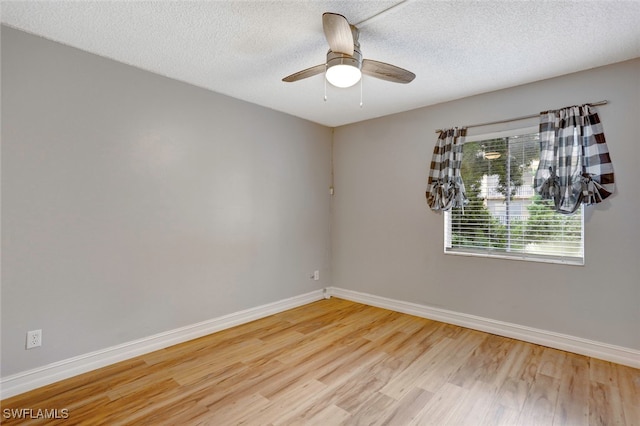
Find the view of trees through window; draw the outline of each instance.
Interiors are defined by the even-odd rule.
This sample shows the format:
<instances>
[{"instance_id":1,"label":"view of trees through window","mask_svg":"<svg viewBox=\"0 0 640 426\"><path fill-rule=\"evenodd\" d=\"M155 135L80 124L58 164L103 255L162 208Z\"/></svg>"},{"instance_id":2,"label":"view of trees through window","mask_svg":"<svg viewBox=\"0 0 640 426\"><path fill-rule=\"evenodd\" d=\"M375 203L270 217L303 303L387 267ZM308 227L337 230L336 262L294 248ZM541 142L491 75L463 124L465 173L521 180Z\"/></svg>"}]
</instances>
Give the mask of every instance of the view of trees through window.
<instances>
[{"instance_id":1,"label":"view of trees through window","mask_svg":"<svg viewBox=\"0 0 640 426\"><path fill-rule=\"evenodd\" d=\"M539 133L534 133L503 138L464 143L461 171L469 203L462 208L455 208L448 212L445 222L445 251L450 252L465 252L507 255L519 257L566 259L582 262L583 257L582 208L574 215L557 214L551 207L552 200L542 200L533 190L534 177L539 161Z\"/></svg>"}]
</instances>

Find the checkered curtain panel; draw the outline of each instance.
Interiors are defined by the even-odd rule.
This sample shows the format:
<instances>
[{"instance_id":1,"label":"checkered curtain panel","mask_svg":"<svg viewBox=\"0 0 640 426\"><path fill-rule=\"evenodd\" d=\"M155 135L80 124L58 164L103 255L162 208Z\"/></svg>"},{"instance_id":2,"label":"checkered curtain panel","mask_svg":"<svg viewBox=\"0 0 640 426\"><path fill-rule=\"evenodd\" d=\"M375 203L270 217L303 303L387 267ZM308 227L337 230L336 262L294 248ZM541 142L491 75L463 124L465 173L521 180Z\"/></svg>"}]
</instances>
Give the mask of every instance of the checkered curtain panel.
<instances>
[{"instance_id":1,"label":"checkered curtain panel","mask_svg":"<svg viewBox=\"0 0 640 426\"><path fill-rule=\"evenodd\" d=\"M453 207L462 207L468 202L465 192L464 184L461 177L460 170L462 159L462 148L467 129L454 128L441 131L439 135L435 146L431 163L426 192L427 203L433 211L446 211Z\"/></svg>"},{"instance_id":2,"label":"checkered curtain panel","mask_svg":"<svg viewBox=\"0 0 640 426\"><path fill-rule=\"evenodd\" d=\"M535 190L544 199L553 199L556 212L567 214L575 213L581 203L588 204L599 203L613 193L615 188L613 168L606 143L602 126L596 112L588 105L567 107L559 110L542 112L540 116L540 161L534 182Z\"/></svg>"}]
</instances>

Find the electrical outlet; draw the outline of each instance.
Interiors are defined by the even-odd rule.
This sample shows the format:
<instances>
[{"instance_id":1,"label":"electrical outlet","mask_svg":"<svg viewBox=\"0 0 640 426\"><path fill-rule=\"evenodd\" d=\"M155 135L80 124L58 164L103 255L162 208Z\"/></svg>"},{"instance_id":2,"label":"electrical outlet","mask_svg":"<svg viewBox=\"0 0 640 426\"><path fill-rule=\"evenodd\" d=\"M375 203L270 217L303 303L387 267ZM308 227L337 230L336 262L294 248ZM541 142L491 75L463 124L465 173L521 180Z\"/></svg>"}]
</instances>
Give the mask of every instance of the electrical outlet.
<instances>
[{"instance_id":1,"label":"electrical outlet","mask_svg":"<svg viewBox=\"0 0 640 426\"><path fill-rule=\"evenodd\" d=\"M319 270L315 270L313 275L313 279L316 280L320 280L320 274Z\"/></svg>"},{"instance_id":2,"label":"electrical outlet","mask_svg":"<svg viewBox=\"0 0 640 426\"><path fill-rule=\"evenodd\" d=\"M26 347L26 349L31 349L36 347L40 347L42 344L42 330L33 330L27 332Z\"/></svg>"}]
</instances>

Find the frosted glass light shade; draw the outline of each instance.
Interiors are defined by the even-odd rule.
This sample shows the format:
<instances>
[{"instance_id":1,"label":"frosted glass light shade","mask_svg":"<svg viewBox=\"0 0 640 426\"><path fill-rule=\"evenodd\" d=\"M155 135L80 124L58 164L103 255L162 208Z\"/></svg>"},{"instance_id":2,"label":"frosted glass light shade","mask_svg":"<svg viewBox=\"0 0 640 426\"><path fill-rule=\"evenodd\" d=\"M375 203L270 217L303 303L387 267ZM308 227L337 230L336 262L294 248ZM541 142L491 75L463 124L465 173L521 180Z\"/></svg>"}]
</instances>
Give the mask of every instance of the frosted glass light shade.
<instances>
[{"instance_id":1,"label":"frosted glass light shade","mask_svg":"<svg viewBox=\"0 0 640 426\"><path fill-rule=\"evenodd\" d=\"M346 88L354 85L361 79L361 70L354 66L343 64L337 64L327 69L326 74L326 79L333 85L340 88Z\"/></svg>"}]
</instances>

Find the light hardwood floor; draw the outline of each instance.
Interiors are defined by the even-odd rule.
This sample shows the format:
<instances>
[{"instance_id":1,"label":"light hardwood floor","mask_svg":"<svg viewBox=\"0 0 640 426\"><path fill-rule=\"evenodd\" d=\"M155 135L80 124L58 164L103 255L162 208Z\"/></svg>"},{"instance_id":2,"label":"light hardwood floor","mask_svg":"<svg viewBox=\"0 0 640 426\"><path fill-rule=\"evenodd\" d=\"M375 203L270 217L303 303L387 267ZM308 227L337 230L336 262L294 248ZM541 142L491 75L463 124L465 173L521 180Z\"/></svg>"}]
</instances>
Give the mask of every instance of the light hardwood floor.
<instances>
[{"instance_id":1,"label":"light hardwood floor","mask_svg":"<svg viewBox=\"0 0 640 426\"><path fill-rule=\"evenodd\" d=\"M4 419L7 409L30 409L34 417L38 409L57 410L60 417L67 412L68 418L46 424L257 425L487 425L640 425L640 370L553 349L343 300L333 298L311 304L107 367L2 401L3 424L43 424L36 422Z\"/></svg>"}]
</instances>

